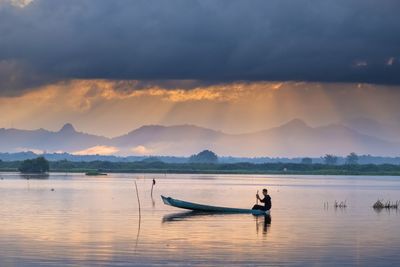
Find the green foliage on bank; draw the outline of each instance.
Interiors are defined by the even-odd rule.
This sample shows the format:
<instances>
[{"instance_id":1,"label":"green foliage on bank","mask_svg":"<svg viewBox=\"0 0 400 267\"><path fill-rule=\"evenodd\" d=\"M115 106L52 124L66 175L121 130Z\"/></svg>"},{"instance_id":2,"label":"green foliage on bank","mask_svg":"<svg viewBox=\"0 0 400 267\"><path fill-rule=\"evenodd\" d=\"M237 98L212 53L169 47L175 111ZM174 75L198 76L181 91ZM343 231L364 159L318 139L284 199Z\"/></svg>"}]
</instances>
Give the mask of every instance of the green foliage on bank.
<instances>
[{"instance_id":1,"label":"green foliage on bank","mask_svg":"<svg viewBox=\"0 0 400 267\"><path fill-rule=\"evenodd\" d=\"M213 152L209 150L205 150L197 154L193 155L189 158L188 162L193 164L200 163L205 163L214 164L218 163L218 156Z\"/></svg>"},{"instance_id":2,"label":"green foliage on bank","mask_svg":"<svg viewBox=\"0 0 400 267\"><path fill-rule=\"evenodd\" d=\"M18 169L21 173L45 173L49 171L49 162L43 157L39 157L35 159L28 159L21 162Z\"/></svg>"},{"instance_id":3,"label":"green foliage on bank","mask_svg":"<svg viewBox=\"0 0 400 267\"><path fill-rule=\"evenodd\" d=\"M26 172L44 172L48 170L54 172L98 172L105 173L116 172L139 173L198 173L243 174L298 174L323 175L400 175L400 165L388 164L383 164L379 165L373 164L350 164L340 165L320 164L300 163L266 163L262 164L246 163L221 164L215 163L166 163L159 161L115 162L104 161L76 162L63 160L49 162L49 169L44 165L38 164L34 164L30 161L18 161L8 162L0 161L0 171L16 171L20 170Z\"/></svg>"}]
</instances>

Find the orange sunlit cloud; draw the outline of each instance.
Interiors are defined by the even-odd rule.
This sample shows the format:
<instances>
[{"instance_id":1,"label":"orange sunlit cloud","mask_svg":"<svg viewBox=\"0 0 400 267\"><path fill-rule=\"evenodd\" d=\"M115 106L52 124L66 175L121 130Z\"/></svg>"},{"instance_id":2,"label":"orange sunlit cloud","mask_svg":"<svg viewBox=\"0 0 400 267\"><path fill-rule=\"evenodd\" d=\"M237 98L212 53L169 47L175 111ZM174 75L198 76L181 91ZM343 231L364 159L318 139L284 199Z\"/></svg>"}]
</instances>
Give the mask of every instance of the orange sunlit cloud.
<instances>
[{"instance_id":1,"label":"orange sunlit cloud","mask_svg":"<svg viewBox=\"0 0 400 267\"><path fill-rule=\"evenodd\" d=\"M239 133L256 131L276 126L295 118L300 118L312 125L321 125L356 117L369 117L380 120L394 119L393 114L399 114L398 102L400 98L399 90L393 87L364 84L330 84L298 82L239 82L200 86L188 90L183 88L166 89L156 85L140 89L129 87L136 82L128 81L90 80L71 80L45 86L16 97L0 97L0 113L7 116L0 116L0 127L27 129L44 128L57 131L65 122L72 122L78 130L112 137L126 133L143 125L154 124L170 125L185 124L192 124L232 133ZM142 149L136 153L148 153Z\"/></svg>"},{"instance_id":2,"label":"orange sunlit cloud","mask_svg":"<svg viewBox=\"0 0 400 267\"><path fill-rule=\"evenodd\" d=\"M110 146L95 146L84 150L74 152L71 154L78 155L111 155L116 153L120 150L118 148Z\"/></svg>"},{"instance_id":3,"label":"orange sunlit cloud","mask_svg":"<svg viewBox=\"0 0 400 267\"><path fill-rule=\"evenodd\" d=\"M150 155L155 151L152 149L146 148L146 147L142 145L138 145L140 146L137 146L131 149L132 152L137 155Z\"/></svg>"}]
</instances>

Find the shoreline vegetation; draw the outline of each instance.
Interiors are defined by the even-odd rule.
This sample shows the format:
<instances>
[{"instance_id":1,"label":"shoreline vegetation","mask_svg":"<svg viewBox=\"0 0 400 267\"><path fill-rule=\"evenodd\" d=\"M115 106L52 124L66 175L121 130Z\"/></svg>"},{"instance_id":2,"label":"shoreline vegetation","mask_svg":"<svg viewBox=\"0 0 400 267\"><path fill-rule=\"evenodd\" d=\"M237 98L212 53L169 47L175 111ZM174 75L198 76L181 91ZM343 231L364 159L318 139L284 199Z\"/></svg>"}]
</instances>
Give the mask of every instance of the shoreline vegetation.
<instances>
[{"instance_id":1,"label":"shoreline vegetation","mask_svg":"<svg viewBox=\"0 0 400 267\"><path fill-rule=\"evenodd\" d=\"M389 200L389 201L378 200L378 201L374 203L373 208L377 210L388 209L393 209L397 210L400 203L400 201L396 201L394 202Z\"/></svg>"},{"instance_id":2,"label":"shoreline vegetation","mask_svg":"<svg viewBox=\"0 0 400 267\"><path fill-rule=\"evenodd\" d=\"M103 173L95 170L91 170L85 173L86 176L103 176L107 175L107 173Z\"/></svg>"},{"instance_id":3,"label":"shoreline vegetation","mask_svg":"<svg viewBox=\"0 0 400 267\"><path fill-rule=\"evenodd\" d=\"M324 158L324 163L315 163L309 158L303 158L301 163L268 162L264 163L252 163L248 162L228 163L219 162L218 156L213 152L209 150L205 150L188 158L186 162L175 163L163 162L155 157L133 162L115 162L98 160L94 161L71 161L67 160L49 161L45 157L41 156L34 159L29 159L22 161L0 161L0 171L19 171L23 173L69 172L73 173L82 172L89 176L106 175L109 173L154 173L217 174L249 174L312 175L377 175L400 176L400 165L392 164L358 164L358 157L354 152L347 156L345 164L338 164L336 156L327 154Z\"/></svg>"},{"instance_id":4,"label":"shoreline vegetation","mask_svg":"<svg viewBox=\"0 0 400 267\"><path fill-rule=\"evenodd\" d=\"M327 163L333 163L336 165L340 165L354 163L362 165L369 164L387 164L400 165L400 156L395 157L385 156L363 155L359 155L352 153L345 157L343 156L328 155L317 157L270 157L266 156L262 157L246 157L224 156L219 156L211 151L205 153L194 155L190 157L180 156L157 156L153 155L141 156L127 156L105 155L76 155L63 152L64 153L42 153L36 154L30 151L25 152L18 152L12 153L4 152L0 152L0 161L21 161L29 159L34 159L41 156L45 158L49 161L59 161L66 160L74 162L109 161L107 162L128 162L151 161L159 161L167 163L186 163L192 159L196 161L200 156L204 158L199 161L213 161L217 155L217 162L229 164L234 163L244 163L244 162L257 164L270 163L318 163L322 164Z\"/></svg>"},{"instance_id":5,"label":"shoreline vegetation","mask_svg":"<svg viewBox=\"0 0 400 267\"><path fill-rule=\"evenodd\" d=\"M215 174L270 174L291 175L295 174L300 175L369 175L396 176L400 176L400 165L388 164L368 164L364 165L354 164L337 165L321 164L283 163L266 163L262 164L246 163L233 163L229 164L223 163L198 163L194 162L184 163L168 163L156 161L152 162L141 161L135 162L111 162L105 161L75 162L63 160L61 161L49 161L49 172L56 172L75 173L79 172L86 173L160 173ZM18 172L25 161L0 161L0 172Z\"/></svg>"}]
</instances>

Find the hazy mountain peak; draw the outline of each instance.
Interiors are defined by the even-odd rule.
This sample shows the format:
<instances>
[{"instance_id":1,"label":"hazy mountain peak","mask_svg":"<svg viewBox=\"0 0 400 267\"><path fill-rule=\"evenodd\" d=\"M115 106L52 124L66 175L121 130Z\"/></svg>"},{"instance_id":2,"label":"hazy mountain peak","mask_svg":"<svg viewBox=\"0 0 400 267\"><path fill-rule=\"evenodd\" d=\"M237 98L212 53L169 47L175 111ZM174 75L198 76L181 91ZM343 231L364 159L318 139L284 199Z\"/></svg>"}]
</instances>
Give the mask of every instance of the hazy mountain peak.
<instances>
[{"instance_id":1,"label":"hazy mountain peak","mask_svg":"<svg viewBox=\"0 0 400 267\"><path fill-rule=\"evenodd\" d=\"M298 128L302 128L306 127L309 128L309 127L303 120L296 118L292 120L281 126L282 127Z\"/></svg>"},{"instance_id":2,"label":"hazy mountain peak","mask_svg":"<svg viewBox=\"0 0 400 267\"><path fill-rule=\"evenodd\" d=\"M359 154L398 155L400 144L396 135L400 131L376 127L372 127L371 134L365 130L363 131L341 124L331 124L321 127L311 127L300 119L294 119L278 127L253 133L234 135L229 135L209 129L188 124L171 126L151 125L143 126L127 134L113 138L106 138L76 131L72 124L67 123L57 132L42 130L0 130L0 151L40 150L55 151L63 151L73 153L100 147L114 148L116 154L123 155L139 154L144 153L158 155L189 155L208 148L221 155L250 156L298 156L309 155L316 156L331 153L338 155L346 155L353 151ZM390 139L385 136L392 137L392 141L385 141Z\"/></svg>"},{"instance_id":3,"label":"hazy mountain peak","mask_svg":"<svg viewBox=\"0 0 400 267\"><path fill-rule=\"evenodd\" d=\"M72 133L77 131L75 129L74 127L71 123L67 123L58 131L61 132L68 132Z\"/></svg>"},{"instance_id":4,"label":"hazy mountain peak","mask_svg":"<svg viewBox=\"0 0 400 267\"><path fill-rule=\"evenodd\" d=\"M142 132L153 131L160 130L166 128L165 126L159 125L144 125L140 127L129 132L128 135L129 133Z\"/></svg>"},{"instance_id":5,"label":"hazy mountain peak","mask_svg":"<svg viewBox=\"0 0 400 267\"><path fill-rule=\"evenodd\" d=\"M200 127L195 125L189 124L181 124L179 125L166 126L160 125L145 125L130 132L130 133L137 132L146 132L153 131L153 132L162 130L171 131L188 131L192 130L196 131L200 131L219 132L208 128Z\"/></svg>"},{"instance_id":6,"label":"hazy mountain peak","mask_svg":"<svg viewBox=\"0 0 400 267\"><path fill-rule=\"evenodd\" d=\"M166 126L154 124L150 124L148 125L144 125L137 129L157 129L166 128Z\"/></svg>"},{"instance_id":7,"label":"hazy mountain peak","mask_svg":"<svg viewBox=\"0 0 400 267\"><path fill-rule=\"evenodd\" d=\"M400 142L400 125L392 124L384 122L377 121L373 119L363 117L359 117L349 120L343 121L344 125L359 132L370 136L374 136L382 139L382 138L387 140L396 142Z\"/></svg>"}]
</instances>

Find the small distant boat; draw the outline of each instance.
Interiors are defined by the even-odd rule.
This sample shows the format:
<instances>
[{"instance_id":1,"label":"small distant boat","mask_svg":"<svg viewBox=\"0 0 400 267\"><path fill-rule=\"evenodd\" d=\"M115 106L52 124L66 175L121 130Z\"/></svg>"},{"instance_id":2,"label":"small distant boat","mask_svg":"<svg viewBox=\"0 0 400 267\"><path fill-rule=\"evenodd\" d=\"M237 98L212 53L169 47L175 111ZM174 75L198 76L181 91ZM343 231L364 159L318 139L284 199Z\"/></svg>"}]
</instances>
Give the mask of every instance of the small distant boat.
<instances>
[{"instance_id":1,"label":"small distant boat","mask_svg":"<svg viewBox=\"0 0 400 267\"><path fill-rule=\"evenodd\" d=\"M213 206L194 203L180 200L169 197L161 196L162 200L163 200L164 204L179 208L203 212L227 213L243 213L257 215L264 215L269 214L269 211L258 210L246 209L235 208L223 207Z\"/></svg>"},{"instance_id":2,"label":"small distant boat","mask_svg":"<svg viewBox=\"0 0 400 267\"><path fill-rule=\"evenodd\" d=\"M85 175L90 176L103 176L107 175L107 173L103 173L96 171L88 171L90 172L86 172Z\"/></svg>"}]
</instances>

